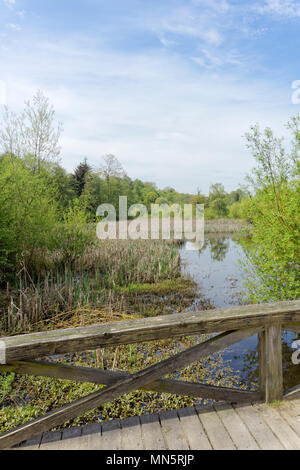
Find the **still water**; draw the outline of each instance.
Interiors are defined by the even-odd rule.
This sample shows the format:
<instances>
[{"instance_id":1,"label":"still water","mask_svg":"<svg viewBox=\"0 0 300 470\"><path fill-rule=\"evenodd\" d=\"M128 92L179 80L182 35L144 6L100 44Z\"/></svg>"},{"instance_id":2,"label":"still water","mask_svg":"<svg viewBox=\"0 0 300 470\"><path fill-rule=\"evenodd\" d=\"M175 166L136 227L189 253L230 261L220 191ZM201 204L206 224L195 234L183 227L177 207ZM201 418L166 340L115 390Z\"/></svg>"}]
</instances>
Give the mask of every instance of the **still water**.
<instances>
[{"instance_id":1,"label":"still water","mask_svg":"<svg viewBox=\"0 0 300 470\"><path fill-rule=\"evenodd\" d=\"M193 278L198 287L199 297L205 297L214 308L243 304L244 289L243 284L245 277L245 270L241 261L245 260L245 254L242 247L234 236L215 234L211 236L206 236L205 245L200 250L189 241L180 251L184 273ZM242 383L250 387L256 386L258 378L258 367L257 334L225 350L222 354L224 360L229 361L234 373L240 377ZM293 351L291 344L295 339L294 333L288 332L283 332L283 351L284 385L285 390L300 383L300 365L294 365L291 358ZM191 308L196 308L196 302Z\"/></svg>"}]
</instances>

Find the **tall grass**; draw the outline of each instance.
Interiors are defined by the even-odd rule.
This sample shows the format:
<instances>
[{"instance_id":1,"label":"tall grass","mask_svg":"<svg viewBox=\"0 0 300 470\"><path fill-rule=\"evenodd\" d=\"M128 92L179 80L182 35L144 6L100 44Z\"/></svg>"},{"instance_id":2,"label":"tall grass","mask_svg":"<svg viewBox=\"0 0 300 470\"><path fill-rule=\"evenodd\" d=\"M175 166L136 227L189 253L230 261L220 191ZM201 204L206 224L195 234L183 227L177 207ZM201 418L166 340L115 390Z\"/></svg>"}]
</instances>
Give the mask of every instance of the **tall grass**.
<instances>
[{"instance_id":1,"label":"tall grass","mask_svg":"<svg viewBox=\"0 0 300 470\"><path fill-rule=\"evenodd\" d=\"M180 258L177 248L168 242L144 240L133 241L129 240L120 241L112 240L106 240L90 246L71 264L65 264L63 254L58 251L54 252L36 253L36 265L30 274L24 265L17 276L17 284L8 289L10 299L9 303L2 313L1 318L1 329L5 331L17 331L27 329L31 325L64 311L68 311L88 306L94 308L106 308L118 300L114 293L116 287L121 287L133 283L153 283L167 279L173 279L180 276Z\"/></svg>"}]
</instances>

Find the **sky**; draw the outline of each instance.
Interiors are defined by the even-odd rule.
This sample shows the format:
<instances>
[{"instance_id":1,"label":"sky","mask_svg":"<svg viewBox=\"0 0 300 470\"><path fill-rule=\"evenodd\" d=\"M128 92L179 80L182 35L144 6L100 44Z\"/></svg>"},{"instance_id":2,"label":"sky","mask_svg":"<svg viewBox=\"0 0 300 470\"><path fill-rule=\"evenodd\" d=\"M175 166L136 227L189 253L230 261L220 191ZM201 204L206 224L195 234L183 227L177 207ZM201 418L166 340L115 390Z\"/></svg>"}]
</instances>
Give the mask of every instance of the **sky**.
<instances>
[{"instance_id":1,"label":"sky","mask_svg":"<svg viewBox=\"0 0 300 470\"><path fill-rule=\"evenodd\" d=\"M171 186L179 191L196 193L197 189L207 193L211 184L222 181L227 191L236 189L253 166L254 160L246 146L244 135L254 123L273 128L279 135L286 134L285 124L290 117L300 112L300 104L292 102L292 83L300 79L299 61L300 39L300 0L217 0L0 0L0 108L5 102L12 110L20 110L25 100L30 99L39 88L49 97L64 128L61 140L63 166L71 172L85 156L95 168L100 167L102 155L112 153L118 157L130 177L155 182L161 188Z\"/></svg>"}]
</instances>

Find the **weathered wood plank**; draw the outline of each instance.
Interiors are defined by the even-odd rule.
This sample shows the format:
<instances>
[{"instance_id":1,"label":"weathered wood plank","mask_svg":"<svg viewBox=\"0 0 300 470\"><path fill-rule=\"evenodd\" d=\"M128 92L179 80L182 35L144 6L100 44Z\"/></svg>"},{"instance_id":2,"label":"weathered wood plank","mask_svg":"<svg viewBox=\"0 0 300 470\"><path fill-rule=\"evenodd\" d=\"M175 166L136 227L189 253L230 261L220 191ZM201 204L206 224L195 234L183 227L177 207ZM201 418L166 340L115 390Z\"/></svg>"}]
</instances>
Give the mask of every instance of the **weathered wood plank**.
<instances>
[{"instance_id":1,"label":"weathered wood plank","mask_svg":"<svg viewBox=\"0 0 300 470\"><path fill-rule=\"evenodd\" d=\"M145 450L162 450L166 449L166 444L165 444L160 423L159 418L157 414L153 414L151 415L142 415L140 418L142 429L142 433Z\"/></svg>"},{"instance_id":2,"label":"weathered wood plank","mask_svg":"<svg viewBox=\"0 0 300 470\"><path fill-rule=\"evenodd\" d=\"M62 440L59 443L57 450L63 451L70 450L84 450L82 439L81 437L83 428L79 426L73 426L73 427L63 430L62 436Z\"/></svg>"},{"instance_id":3,"label":"weathered wood plank","mask_svg":"<svg viewBox=\"0 0 300 470\"><path fill-rule=\"evenodd\" d=\"M189 450L189 445L187 439L185 435L182 427L176 410L168 410L160 413L160 420L165 440L167 444L167 448L170 450Z\"/></svg>"},{"instance_id":4,"label":"weathered wood plank","mask_svg":"<svg viewBox=\"0 0 300 470\"><path fill-rule=\"evenodd\" d=\"M122 448L121 437L121 431L120 420L114 420L102 423L102 434L101 443L103 450L121 450Z\"/></svg>"},{"instance_id":5,"label":"weathered wood plank","mask_svg":"<svg viewBox=\"0 0 300 470\"><path fill-rule=\"evenodd\" d=\"M248 430L244 423L239 416L235 411L230 405L219 404L215 404L214 407L217 413L224 425L232 439L238 450L259 450L259 447L253 437Z\"/></svg>"},{"instance_id":6,"label":"weathered wood plank","mask_svg":"<svg viewBox=\"0 0 300 470\"><path fill-rule=\"evenodd\" d=\"M197 413L194 407L178 409L178 414L182 428L183 428L186 438L188 441L190 449L195 450L212 450L212 447L210 443L202 425L200 421Z\"/></svg>"},{"instance_id":7,"label":"weathered wood plank","mask_svg":"<svg viewBox=\"0 0 300 470\"><path fill-rule=\"evenodd\" d=\"M197 412L200 420L205 430L211 444L214 450L235 450L236 448L227 430L224 426L221 420L217 414L213 407L202 409L196 405L195 407Z\"/></svg>"},{"instance_id":8,"label":"weathered wood plank","mask_svg":"<svg viewBox=\"0 0 300 470\"><path fill-rule=\"evenodd\" d=\"M39 448L43 435L38 435L25 442L21 443L21 444L18 448L18 449L23 450L29 450L27 451L35 450L39 450Z\"/></svg>"},{"instance_id":9,"label":"weathered wood plank","mask_svg":"<svg viewBox=\"0 0 300 470\"><path fill-rule=\"evenodd\" d=\"M290 389L289 389L283 394L284 400L291 400L300 399L300 385L298 385L294 387Z\"/></svg>"},{"instance_id":10,"label":"weathered wood plank","mask_svg":"<svg viewBox=\"0 0 300 470\"><path fill-rule=\"evenodd\" d=\"M100 370L95 368L77 367L61 364L55 364L47 362L28 362L19 361L0 366L0 373L11 372L24 375L43 376L57 378L79 382L88 382L105 385L112 385L121 379L130 377L129 373L104 370ZM169 379L161 379L141 388L150 391L165 393L169 393L178 395L198 397L236 403L247 403L261 401L261 393L257 392L234 389L226 387L219 387L202 384Z\"/></svg>"},{"instance_id":11,"label":"weathered wood plank","mask_svg":"<svg viewBox=\"0 0 300 470\"><path fill-rule=\"evenodd\" d=\"M85 450L103 450L102 443L102 438L101 423L94 423L83 427L82 435L81 440L81 447Z\"/></svg>"},{"instance_id":12,"label":"weathered wood plank","mask_svg":"<svg viewBox=\"0 0 300 470\"><path fill-rule=\"evenodd\" d=\"M29 439L35 435L46 431L80 415L120 396L143 386L157 380L161 377L180 369L200 358L224 349L234 343L253 335L258 330L242 330L231 332L223 333L180 353L157 364L155 364L125 379L102 390L80 399L57 410L52 411L44 416L24 425L19 427L0 436L0 449L10 447L24 440Z\"/></svg>"},{"instance_id":13,"label":"weathered wood plank","mask_svg":"<svg viewBox=\"0 0 300 470\"><path fill-rule=\"evenodd\" d=\"M300 435L300 414L292 407L290 402L282 402L282 404L277 407L277 410L281 416L287 423L295 432L299 437Z\"/></svg>"},{"instance_id":14,"label":"weathered wood plank","mask_svg":"<svg viewBox=\"0 0 300 470\"><path fill-rule=\"evenodd\" d=\"M122 450L143 450L142 431L140 422L139 417L135 416L121 420L121 434Z\"/></svg>"},{"instance_id":15,"label":"weathered wood plank","mask_svg":"<svg viewBox=\"0 0 300 470\"><path fill-rule=\"evenodd\" d=\"M55 432L48 432L44 433L41 442L39 449L40 450L57 450L57 449L62 437L62 433L61 431L57 431Z\"/></svg>"},{"instance_id":16,"label":"weathered wood plank","mask_svg":"<svg viewBox=\"0 0 300 470\"><path fill-rule=\"evenodd\" d=\"M234 405L235 410L239 415L247 427L256 440L259 446L263 450L284 450L284 448L278 439L273 433L269 427L262 418L256 409L255 409L250 405L247 406L243 405Z\"/></svg>"},{"instance_id":17,"label":"weathered wood plank","mask_svg":"<svg viewBox=\"0 0 300 470\"><path fill-rule=\"evenodd\" d=\"M286 450L295 450L300 449L300 438L279 414L275 407L268 406L265 404L257 404L253 406L258 410L258 411L264 420L271 429L272 431L277 437Z\"/></svg>"},{"instance_id":18,"label":"weathered wood plank","mask_svg":"<svg viewBox=\"0 0 300 470\"><path fill-rule=\"evenodd\" d=\"M43 332L11 337L1 338L2 351L0 361L4 364L14 361L40 358L45 356L90 350L112 345L129 344L139 342L163 339L185 335L193 335L203 333L213 333L222 331L235 330L242 328L260 327L267 324L294 322L300 322L300 300L294 301L233 307L195 313L182 313L165 316L146 318L123 322L115 322L78 328Z\"/></svg>"},{"instance_id":19,"label":"weathered wood plank","mask_svg":"<svg viewBox=\"0 0 300 470\"><path fill-rule=\"evenodd\" d=\"M263 399L267 402L271 402L282 399L283 393L283 377L282 354L282 333L281 324L266 327L259 335L259 367L260 389Z\"/></svg>"},{"instance_id":20,"label":"weathered wood plank","mask_svg":"<svg viewBox=\"0 0 300 470\"><path fill-rule=\"evenodd\" d=\"M291 322L292 323L283 324L282 327L283 330L298 333L300 333L300 325L299 323L295 323Z\"/></svg>"}]
</instances>

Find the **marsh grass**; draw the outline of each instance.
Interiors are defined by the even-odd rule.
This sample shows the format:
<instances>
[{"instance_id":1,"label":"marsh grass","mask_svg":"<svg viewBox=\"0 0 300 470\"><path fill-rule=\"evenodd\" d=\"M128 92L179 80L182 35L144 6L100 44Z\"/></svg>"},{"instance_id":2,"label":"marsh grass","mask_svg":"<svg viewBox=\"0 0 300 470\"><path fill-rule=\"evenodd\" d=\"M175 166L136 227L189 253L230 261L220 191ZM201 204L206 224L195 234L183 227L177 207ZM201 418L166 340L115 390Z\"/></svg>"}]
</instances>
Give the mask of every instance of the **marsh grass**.
<instances>
[{"instance_id":1,"label":"marsh grass","mask_svg":"<svg viewBox=\"0 0 300 470\"><path fill-rule=\"evenodd\" d=\"M1 306L1 331L12 332L28 331L30 326L44 320L50 319L62 312L77 310L82 308L110 310L122 309L122 291L118 292L118 288L125 287L131 284L154 284L164 280L180 279L180 259L177 247L170 243L161 241L125 241L107 240L88 247L86 251L71 264L63 263L63 255L58 252L52 253L37 253L38 274L29 273L25 265L18 273L16 286L7 287L5 297L8 302L6 307Z\"/></svg>"},{"instance_id":2,"label":"marsh grass","mask_svg":"<svg viewBox=\"0 0 300 470\"><path fill-rule=\"evenodd\" d=\"M225 219L205 219L205 233L218 233L225 234L232 233L230 234L244 232L247 228L248 224L244 221L239 219L229 219L223 218Z\"/></svg>"}]
</instances>

